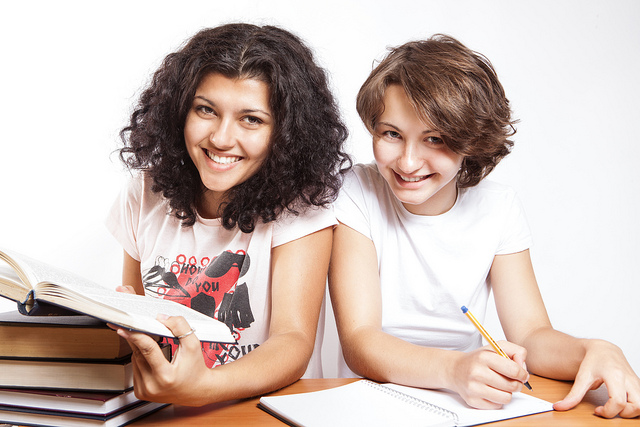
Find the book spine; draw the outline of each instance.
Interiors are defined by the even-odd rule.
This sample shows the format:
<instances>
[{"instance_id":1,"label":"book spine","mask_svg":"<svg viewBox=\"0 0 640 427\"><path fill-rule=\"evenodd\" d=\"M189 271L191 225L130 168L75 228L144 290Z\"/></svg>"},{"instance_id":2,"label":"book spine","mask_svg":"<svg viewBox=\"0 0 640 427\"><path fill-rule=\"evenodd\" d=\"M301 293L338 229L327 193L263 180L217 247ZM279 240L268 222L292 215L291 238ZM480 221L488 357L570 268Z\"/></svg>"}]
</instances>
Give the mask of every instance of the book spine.
<instances>
[{"instance_id":1,"label":"book spine","mask_svg":"<svg viewBox=\"0 0 640 427\"><path fill-rule=\"evenodd\" d=\"M45 302L39 301L36 299L34 290L30 290L23 302L18 302L18 311L22 314L28 316L49 316L53 315L60 316L73 316L80 315L82 314L66 308Z\"/></svg>"},{"instance_id":2,"label":"book spine","mask_svg":"<svg viewBox=\"0 0 640 427\"><path fill-rule=\"evenodd\" d=\"M34 304L35 299L35 292L34 290L30 290L25 297L25 300L21 302L19 300L17 303L19 312L24 315L29 315L30 311Z\"/></svg>"}]
</instances>

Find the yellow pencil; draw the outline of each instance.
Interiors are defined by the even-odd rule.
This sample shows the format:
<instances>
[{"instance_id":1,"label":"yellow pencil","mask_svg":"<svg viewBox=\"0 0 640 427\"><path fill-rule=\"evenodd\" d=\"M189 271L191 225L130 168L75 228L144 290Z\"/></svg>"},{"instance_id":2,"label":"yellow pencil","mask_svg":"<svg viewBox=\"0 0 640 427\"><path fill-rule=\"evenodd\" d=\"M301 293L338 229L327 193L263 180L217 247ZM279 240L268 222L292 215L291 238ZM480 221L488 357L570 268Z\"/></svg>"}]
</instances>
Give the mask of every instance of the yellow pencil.
<instances>
[{"instance_id":1,"label":"yellow pencil","mask_svg":"<svg viewBox=\"0 0 640 427\"><path fill-rule=\"evenodd\" d=\"M511 359L499 346L475 317L468 309L466 306L462 306L461 309L464 314L465 314L478 330L494 349L498 354L506 358ZM533 390L527 380L524 384L529 390Z\"/></svg>"}]
</instances>

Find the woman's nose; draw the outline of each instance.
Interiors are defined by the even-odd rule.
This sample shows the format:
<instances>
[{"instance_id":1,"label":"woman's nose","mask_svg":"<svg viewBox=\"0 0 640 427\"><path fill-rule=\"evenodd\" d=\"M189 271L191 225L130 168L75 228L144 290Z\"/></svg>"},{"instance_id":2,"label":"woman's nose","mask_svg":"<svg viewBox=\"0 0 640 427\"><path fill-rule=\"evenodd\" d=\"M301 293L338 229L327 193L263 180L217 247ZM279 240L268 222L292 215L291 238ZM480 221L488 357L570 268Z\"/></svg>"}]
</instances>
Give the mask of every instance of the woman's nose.
<instances>
[{"instance_id":1,"label":"woman's nose","mask_svg":"<svg viewBox=\"0 0 640 427\"><path fill-rule=\"evenodd\" d=\"M225 120L220 120L219 122L215 123L212 127L210 135L210 140L213 145L217 148L221 150L229 149L235 145L234 140L232 124Z\"/></svg>"},{"instance_id":2,"label":"woman's nose","mask_svg":"<svg viewBox=\"0 0 640 427\"><path fill-rule=\"evenodd\" d=\"M403 147L402 153L398 159L397 164L401 171L409 174L418 170L422 167L422 160L419 155L419 151L416 145L411 142L406 142Z\"/></svg>"}]
</instances>

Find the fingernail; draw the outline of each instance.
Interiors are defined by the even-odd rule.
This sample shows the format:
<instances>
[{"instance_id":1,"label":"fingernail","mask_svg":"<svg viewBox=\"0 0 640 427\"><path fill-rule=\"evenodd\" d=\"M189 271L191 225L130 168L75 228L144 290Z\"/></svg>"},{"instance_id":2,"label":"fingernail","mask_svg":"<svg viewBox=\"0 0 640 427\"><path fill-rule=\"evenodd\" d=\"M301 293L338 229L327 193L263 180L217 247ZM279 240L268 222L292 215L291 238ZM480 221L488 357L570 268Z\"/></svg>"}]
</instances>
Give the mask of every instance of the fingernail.
<instances>
[{"instance_id":1,"label":"fingernail","mask_svg":"<svg viewBox=\"0 0 640 427\"><path fill-rule=\"evenodd\" d=\"M166 320L171 316L169 316L165 314L158 314L157 317L158 320Z\"/></svg>"}]
</instances>

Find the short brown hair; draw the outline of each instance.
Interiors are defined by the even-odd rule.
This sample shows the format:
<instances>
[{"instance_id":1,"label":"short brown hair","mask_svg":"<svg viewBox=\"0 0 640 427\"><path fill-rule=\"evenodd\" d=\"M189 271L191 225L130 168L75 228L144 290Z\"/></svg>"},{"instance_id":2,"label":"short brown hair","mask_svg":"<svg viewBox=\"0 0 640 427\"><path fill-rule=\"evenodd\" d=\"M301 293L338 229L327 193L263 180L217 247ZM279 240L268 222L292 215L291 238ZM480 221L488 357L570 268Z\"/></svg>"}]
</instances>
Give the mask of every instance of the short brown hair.
<instances>
[{"instance_id":1,"label":"short brown hair","mask_svg":"<svg viewBox=\"0 0 640 427\"><path fill-rule=\"evenodd\" d=\"M515 133L508 100L491 63L486 57L469 49L453 37L437 34L426 40L409 42L396 48L391 48L388 54L371 73L359 91L357 98L357 111L368 130L373 134L376 122L384 110L383 96L388 85L397 84L403 87L418 116L441 133L444 142L452 151L465 156L457 179L459 187L471 187L477 184L492 171L499 161L509 153L513 144L508 138Z\"/></svg>"}]
</instances>

